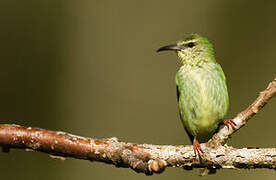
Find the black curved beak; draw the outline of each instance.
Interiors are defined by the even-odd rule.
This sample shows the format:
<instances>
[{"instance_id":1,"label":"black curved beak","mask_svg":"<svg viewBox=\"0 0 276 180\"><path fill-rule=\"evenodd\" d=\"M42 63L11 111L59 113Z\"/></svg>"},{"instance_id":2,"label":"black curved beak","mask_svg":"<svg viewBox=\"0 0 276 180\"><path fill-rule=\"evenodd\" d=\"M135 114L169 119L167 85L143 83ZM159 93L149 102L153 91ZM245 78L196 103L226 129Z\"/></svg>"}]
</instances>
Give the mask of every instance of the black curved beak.
<instances>
[{"instance_id":1,"label":"black curved beak","mask_svg":"<svg viewBox=\"0 0 276 180\"><path fill-rule=\"evenodd\" d=\"M171 45L164 46L158 49L157 52L164 51L169 51L167 50L176 51L181 50L183 49L176 44L173 44Z\"/></svg>"}]
</instances>

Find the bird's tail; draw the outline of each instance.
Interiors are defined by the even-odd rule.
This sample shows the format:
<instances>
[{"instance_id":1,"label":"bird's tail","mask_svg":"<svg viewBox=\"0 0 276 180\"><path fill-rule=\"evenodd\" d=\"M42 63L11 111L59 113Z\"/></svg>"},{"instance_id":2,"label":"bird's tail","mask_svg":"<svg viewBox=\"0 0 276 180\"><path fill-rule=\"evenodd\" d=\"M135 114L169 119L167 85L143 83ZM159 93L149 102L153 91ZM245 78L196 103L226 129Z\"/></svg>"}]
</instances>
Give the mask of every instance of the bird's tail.
<instances>
[{"instance_id":1,"label":"bird's tail","mask_svg":"<svg viewBox=\"0 0 276 180\"><path fill-rule=\"evenodd\" d=\"M215 174L216 173L216 169L211 168L213 169L201 168L199 168L198 170L198 174L199 176L203 176L211 174Z\"/></svg>"}]
</instances>

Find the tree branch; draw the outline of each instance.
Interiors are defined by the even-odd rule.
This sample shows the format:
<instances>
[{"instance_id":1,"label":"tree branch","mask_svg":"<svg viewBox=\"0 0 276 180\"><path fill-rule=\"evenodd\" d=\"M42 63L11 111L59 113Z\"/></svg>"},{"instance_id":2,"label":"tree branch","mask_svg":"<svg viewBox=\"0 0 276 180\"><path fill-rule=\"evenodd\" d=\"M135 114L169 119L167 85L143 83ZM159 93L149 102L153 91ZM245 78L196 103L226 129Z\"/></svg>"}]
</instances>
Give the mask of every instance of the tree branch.
<instances>
[{"instance_id":1,"label":"tree branch","mask_svg":"<svg viewBox=\"0 0 276 180\"><path fill-rule=\"evenodd\" d=\"M264 107L269 100L273 97L276 96L276 77L274 80L270 82L268 86L265 90L260 92L259 95L251 105L246 109L238 114L233 120L236 125L236 128L234 129L226 127L224 127L216 134L209 140L208 144L212 147L216 147L222 145L224 145L230 136L235 132L246 124L250 118L252 118L255 114L259 112L260 109Z\"/></svg>"},{"instance_id":2,"label":"tree branch","mask_svg":"<svg viewBox=\"0 0 276 180\"><path fill-rule=\"evenodd\" d=\"M200 159L194 155L193 146L154 145L148 144L140 144L121 142L116 139L118 138L97 139L82 137L58 131L53 131L36 128L5 124L0 124L0 146L2 146L4 152L8 152L10 148L18 148L43 152L60 157L68 157L103 162L116 165L118 167L129 167L137 172L141 172L149 175L155 173L160 173L168 166L184 167L185 169L200 168L218 169L223 168L263 168L276 169L276 148L246 148L238 149L224 145L229 137L229 136L246 124L246 122L262 108L272 97L276 95L276 79L274 79L265 90L261 92L257 98L248 108L237 115L233 120L236 125L236 130L229 127L224 127L206 143L200 144L204 152L204 157Z\"/></svg>"}]
</instances>

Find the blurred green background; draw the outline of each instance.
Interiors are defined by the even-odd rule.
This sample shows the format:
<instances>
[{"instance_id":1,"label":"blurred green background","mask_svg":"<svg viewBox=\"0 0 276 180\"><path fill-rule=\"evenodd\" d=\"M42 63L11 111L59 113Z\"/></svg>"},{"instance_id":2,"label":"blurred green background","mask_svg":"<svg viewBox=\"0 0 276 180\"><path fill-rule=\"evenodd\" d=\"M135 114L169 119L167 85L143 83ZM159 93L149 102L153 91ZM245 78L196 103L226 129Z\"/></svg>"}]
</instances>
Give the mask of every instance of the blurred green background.
<instances>
[{"instance_id":1,"label":"blurred green background","mask_svg":"<svg viewBox=\"0 0 276 180\"><path fill-rule=\"evenodd\" d=\"M275 52L276 32L276 1L219 1L180 0L162 1L153 0L125 1L87 0L79 1L67 0L29 1L12 0L1 2L0 11L0 49L1 53L0 80L1 84L0 93L0 123L13 123L69 132L80 135L98 138L115 136L124 141L159 144L191 144L179 119L177 110L174 78L177 70L177 61L174 53L155 54L156 49L163 45L175 42L189 33L194 32L207 36L215 46L217 60L222 66L227 77L230 96L230 107L228 118L234 117L237 113L247 107L275 76L276 58ZM196 171L185 171L180 168L169 168L162 174L148 177L128 169L118 168L107 164L71 159L64 161L51 159L46 154L13 149L10 153L0 153L1 179L58 179L62 180L85 179L195 179L199 178ZM276 99L272 99L268 105L243 128L235 134L228 144L238 147L254 146L265 147L275 147L275 117ZM252 179L275 180L276 172L272 170L219 170L216 175L206 176L201 179L218 179L230 180Z\"/></svg>"}]
</instances>

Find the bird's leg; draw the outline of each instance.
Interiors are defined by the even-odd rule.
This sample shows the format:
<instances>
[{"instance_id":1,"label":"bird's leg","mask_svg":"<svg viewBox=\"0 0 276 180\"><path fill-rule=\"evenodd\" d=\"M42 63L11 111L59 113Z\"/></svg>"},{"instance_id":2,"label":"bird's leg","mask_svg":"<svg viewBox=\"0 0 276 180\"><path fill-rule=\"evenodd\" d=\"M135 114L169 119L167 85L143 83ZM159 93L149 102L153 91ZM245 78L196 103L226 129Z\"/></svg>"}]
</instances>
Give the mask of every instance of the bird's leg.
<instances>
[{"instance_id":1,"label":"bird's leg","mask_svg":"<svg viewBox=\"0 0 276 180\"><path fill-rule=\"evenodd\" d=\"M236 129L236 125L234 121L232 119L228 119L224 121L224 125L228 127L230 126L233 128L231 129Z\"/></svg>"},{"instance_id":2,"label":"bird's leg","mask_svg":"<svg viewBox=\"0 0 276 180\"><path fill-rule=\"evenodd\" d=\"M196 157L197 153L199 156L200 157L201 157L200 154L203 153L203 152L197 139L195 138L197 137L194 137L193 142L193 149Z\"/></svg>"}]
</instances>

